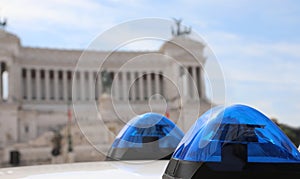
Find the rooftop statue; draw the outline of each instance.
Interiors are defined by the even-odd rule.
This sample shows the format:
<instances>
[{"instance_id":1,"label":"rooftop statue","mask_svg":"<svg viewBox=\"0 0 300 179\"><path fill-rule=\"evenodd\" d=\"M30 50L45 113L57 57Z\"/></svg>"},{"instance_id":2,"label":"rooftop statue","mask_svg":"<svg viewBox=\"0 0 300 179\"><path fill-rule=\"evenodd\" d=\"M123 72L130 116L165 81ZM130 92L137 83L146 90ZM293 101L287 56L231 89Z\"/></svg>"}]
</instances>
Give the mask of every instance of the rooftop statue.
<instances>
[{"instance_id":1,"label":"rooftop statue","mask_svg":"<svg viewBox=\"0 0 300 179\"><path fill-rule=\"evenodd\" d=\"M0 18L0 27L4 29L7 25L7 19L5 18Z\"/></svg>"},{"instance_id":2,"label":"rooftop statue","mask_svg":"<svg viewBox=\"0 0 300 179\"><path fill-rule=\"evenodd\" d=\"M191 33L191 27L188 27L184 26L182 30L181 26L182 28L181 22L182 24L182 19L179 19L173 18L174 21L176 26L175 28L177 29L175 31L173 27L172 28L172 35L175 36L187 35Z\"/></svg>"}]
</instances>

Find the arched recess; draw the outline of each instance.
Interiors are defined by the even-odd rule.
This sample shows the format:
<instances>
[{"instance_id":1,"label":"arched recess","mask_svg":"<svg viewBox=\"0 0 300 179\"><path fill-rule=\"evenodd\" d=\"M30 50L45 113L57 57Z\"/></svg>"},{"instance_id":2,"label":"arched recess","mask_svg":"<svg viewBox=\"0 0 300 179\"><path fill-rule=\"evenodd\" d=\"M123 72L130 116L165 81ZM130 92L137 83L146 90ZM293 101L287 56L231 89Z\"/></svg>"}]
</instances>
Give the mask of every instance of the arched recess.
<instances>
[{"instance_id":1,"label":"arched recess","mask_svg":"<svg viewBox=\"0 0 300 179\"><path fill-rule=\"evenodd\" d=\"M0 91L1 99L4 101L8 100L9 92L9 75L6 63L5 62L1 62L0 65Z\"/></svg>"}]
</instances>

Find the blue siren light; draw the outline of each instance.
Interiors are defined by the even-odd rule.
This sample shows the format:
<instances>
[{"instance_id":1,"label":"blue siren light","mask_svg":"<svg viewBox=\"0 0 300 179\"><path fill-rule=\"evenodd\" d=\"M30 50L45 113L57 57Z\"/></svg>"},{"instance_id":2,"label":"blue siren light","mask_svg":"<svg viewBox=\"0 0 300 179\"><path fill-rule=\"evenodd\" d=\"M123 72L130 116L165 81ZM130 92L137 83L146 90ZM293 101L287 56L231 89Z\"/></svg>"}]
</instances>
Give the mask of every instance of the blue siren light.
<instances>
[{"instance_id":1,"label":"blue siren light","mask_svg":"<svg viewBox=\"0 0 300 179\"><path fill-rule=\"evenodd\" d=\"M226 108L220 107L220 106L213 108L200 117L183 138L173 156L174 158L182 160L193 161L216 161L220 162L222 159L222 147L228 143L231 144L247 144L247 162L300 162L300 155L296 147L275 123L263 114L255 109L244 105L234 105Z\"/></svg>"},{"instance_id":2,"label":"blue siren light","mask_svg":"<svg viewBox=\"0 0 300 179\"><path fill-rule=\"evenodd\" d=\"M198 119L186 134L178 145L168 165L163 178L170 178L186 176L196 177L201 176L227 176L244 176L244 173L251 174L251 172L263 171L264 176L277 176L279 173L285 176L295 174L300 175L300 154L297 148L286 135L273 121L257 110L245 105L238 104L227 107L221 106L215 107L209 110L201 116ZM174 166L177 166L175 171Z\"/></svg>"},{"instance_id":3,"label":"blue siren light","mask_svg":"<svg viewBox=\"0 0 300 179\"><path fill-rule=\"evenodd\" d=\"M173 153L178 144L181 140L185 134L176 126L176 124L166 117L160 114L151 112L136 116L127 123L122 129L119 133L114 141L108 154L108 157L114 159L118 160L149 159L169 159Z\"/></svg>"}]
</instances>

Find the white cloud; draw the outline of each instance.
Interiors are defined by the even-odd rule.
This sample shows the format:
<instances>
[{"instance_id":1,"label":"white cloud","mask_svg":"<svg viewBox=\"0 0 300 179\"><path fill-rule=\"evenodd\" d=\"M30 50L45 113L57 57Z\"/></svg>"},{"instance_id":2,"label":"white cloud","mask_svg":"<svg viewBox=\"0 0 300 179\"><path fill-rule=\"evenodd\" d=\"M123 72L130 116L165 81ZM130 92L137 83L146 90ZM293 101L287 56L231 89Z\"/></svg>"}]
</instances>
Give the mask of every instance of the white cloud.
<instances>
[{"instance_id":1,"label":"white cloud","mask_svg":"<svg viewBox=\"0 0 300 179\"><path fill-rule=\"evenodd\" d=\"M263 82L287 84L287 83L300 85L300 82L297 77L300 76L300 61L297 59L300 58L300 43L289 43L285 42L265 43L255 42L244 37L233 34L222 32L213 32L205 35L205 39L209 42L208 44L218 58L219 62L223 65L225 74L230 80Z\"/></svg>"},{"instance_id":2,"label":"white cloud","mask_svg":"<svg viewBox=\"0 0 300 179\"><path fill-rule=\"evenodd\" d=\"M9 24L11 20L13 26L17 28L30 28L34 29L43 26L48 28L52 25L57 25L51 27L53 28L68 27L76 29L82 29L95 28L95 26L100 26L104 23L105 24L111 20L110 16L101 19L101 24L98 19L101 17L101 13L113 13L115 12L113 8L107 7L91 0L80 0L76 1L66 0L58 1L60 0L47 0L43 1L33 0L22 1L10 0L3 0L2 7L3 15L9 17Z\"/></svg>"},{"instance_id":3,"label":"white cloud","mask_svg":"<svg viewBox=\"0 0 300 179\"><path fill-rule=\"evenodd\" d=\"M171 21L165 19L151 18L147 18L143 19L137 19L118 24L104 32L100 34L95 39L91 44L90 49L107 50L116 50L116 48L120 48L123 50L130 50L137 51L141 50L146 51L153 50L157 50L160 48L161 44L170 39L170 34L168 30L171 24Z\"/></svg>"},{"instance_id":4,"label":"white cloud","mask_svg":"<svg viewBox=\"0 0 300 179\"><path fill-rule=\"evenodd\" d=\"M205 39L214 52L217 57L219 62L223 68L226 86L226 98L228 103L246 103L259 109L270 117L276 117L280 122L296 126L300 126L300 122L297 118L299 110L297 106L300 95L300 63L299 59L300 55L300 43L284 42L281 41L265 42L256 41L240 35L223 32L210 32L205 34Z\"/></svg>"}]
</instances>

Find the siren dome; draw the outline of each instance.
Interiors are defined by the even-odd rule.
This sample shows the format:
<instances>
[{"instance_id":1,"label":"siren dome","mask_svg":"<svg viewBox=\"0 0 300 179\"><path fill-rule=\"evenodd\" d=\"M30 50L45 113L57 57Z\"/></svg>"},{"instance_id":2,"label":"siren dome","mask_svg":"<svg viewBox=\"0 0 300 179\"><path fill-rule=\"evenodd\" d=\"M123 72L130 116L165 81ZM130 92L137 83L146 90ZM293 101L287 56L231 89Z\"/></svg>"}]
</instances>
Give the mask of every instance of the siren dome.
<instances>
[{"instance_id":1,"label":"siren dome","mask_svg":"<svg viewBox=\"0 0 300 179\"><path fill-rule=\"evenodd\" d=\"M166 117L160 114L151 112L136 116L127 123L122 129L119 133L112 145L108 153L107 158L109 160L145 160L166 159L170 159L171 156L184 135L181 129L178 128L176 124Z\"/></svg>"},{"instance_id":2,"label":"siren dome","mask_svg":"<svg viewBox=\"0 0 300 179\"><path fill-rule=\"evenodd\" d=\"M170 161L165 172L164 178L193 178L207 176L258 176L257 172L265 176L300 176L300 154L296 147L280 128L271 120L267 116L255 109L246 105L237 104L228 107L218 106L211 109L202 115L189 130L179 144Z\"/></svg>"}]
</instances>

